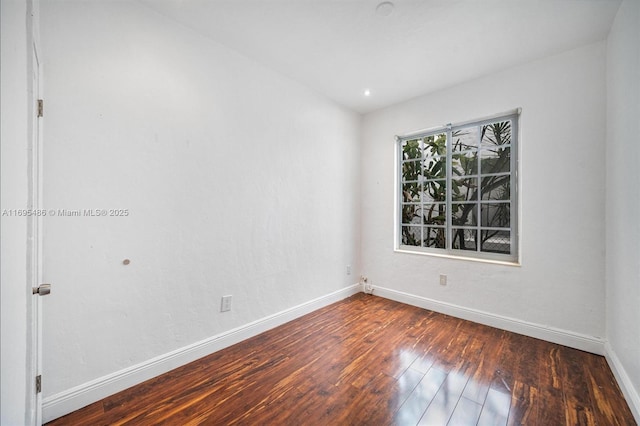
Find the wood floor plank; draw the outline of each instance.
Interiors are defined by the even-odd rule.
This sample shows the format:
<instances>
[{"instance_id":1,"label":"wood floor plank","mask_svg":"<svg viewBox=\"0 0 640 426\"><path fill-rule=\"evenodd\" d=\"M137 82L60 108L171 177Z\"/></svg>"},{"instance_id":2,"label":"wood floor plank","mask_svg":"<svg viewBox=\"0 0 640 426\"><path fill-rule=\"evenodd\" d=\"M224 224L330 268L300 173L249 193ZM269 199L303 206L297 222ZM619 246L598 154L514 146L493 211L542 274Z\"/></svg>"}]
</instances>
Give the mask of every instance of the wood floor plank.
<instances>
[{"instance_id":1,"label":"wood floor plank","mask_svg":"<svg viewBox=\"0 0 640 426\"><path fill-rule=\"evenodd\" d=\"M622 394L609 367L604 357L586 357L583 367L583 370L586 376L592 396L593 406L596 419L600 424L619 425L625 425L624 420L632 416L626 403L616 396Z\"/></svg>"},{"instance_id":2,"label":"wood floor plank","mask_svg":"<svg viewBox=\"0 0 640 426\"><path fill-rule=\"evenodd\" d=\"M562 382L559 372L559 366L560 362L558 345L546 344L537 345L535 349L538 355L539 362L538 371L539 375L538 388L539 397L537 417L539 424L547 424L562 425L566 423Z\"/></svg>"},{"instance_id":3,"label":"wood floor plank","mask_svg":"<svg viewBox=\"0 0 640 426\"><path fill-rule=\"evenodd\" d=\"M412 393L416 387L420 382L426 373L423 373L412 368L408 368L405 372L395 383L395 387L390 395L385 396L387 404L387 409L391 414L396 413L401 406Z\"/></svg>"},{"instance_id":4,"label":"wood floor plank","mask_svg":"<svg viewBox=\"0 0 640 426\"><path fill-rule=\"evenodd\" d=\"M589 391L589 384L583 370L584 352L565 347L560 347L558 352L561 360L559 365L560 375L563 383L566 425L583 425L596 424L594 414L592 400Z\"/></svg>"},{"instance_id":5,"label":"wood floor plank","mask_svg":"<svg viewBox=\"0 0 640 426\"><path fill-rule=\"evenodd\" d=\"M453 413L460 399L465 386L470 377L456 371L448 372L448 374L437 393L429 405L427 409L418 423L420 425L446 425Z\"/></svg>"},{"instance_id":6,"label":"wood floor plank","mask_svg":"<svg viewBox=\"0 0 640 426\"><path fill-rule=\"evenodd\" d=\"M402 405L396 414L394 423L400 425L412 425L417 424L422 417L427 408L437 393L447 376L446 372L433 366L425 375L421 381Z\"/></svg>"},{"instance_id":7,"label":"wood floor plank","mask_svg":"<svg viewBox=\"0 0 640 426\"><path fill-rule=\"evenodd\" d=\"M465 389L463 396L483 405L492 382L499 362L506 339L507 333L496 329L490 329L494 332L489 335L489 331L485 330L483 349L479 357L478 367Z\"/></svg>"},{"instance_id":8,"label":"wood floor plank","mask_svg":"<svg viewBox=\"0 0 640 426\"><path fill-rule=\"evenodd\" d=\"M488 393L482 409L480 417L478 421L478 426L501 426L507 424L509 410L511 403L511 396L502 389L491 388Z\"/></svg>"},{"instance_id":9,"label":"wood floor plank","mask_svg":"<svg viewBox=\"0 0 640 426\"><path fill-rule=\"evenodd\" d=\"M448 424L454 426L471 424L588 425L636 425L635 421L604 358L594 355L370 295L358 294L111 396L49 423L53 425L257 425L387 425Z\"/></svg>"},{"instance_id":10,"label":"wood floor plank","mask_svg":"<svg viewBox=\"0 0 640 426\"><path fill-rule=\"evenodd\" d=\"M482 409L482 405L475 402L464 397L461 397L447 425L455 426L462 425L476 425L479 419Z\"/></svg>"},{"instance_id":11,"label":"wood floor plank","mask_svg":"<svg viewBox=\"0 0 640 426\"><path fill-rule=\"evenodd\" d=\"M538 392L537 388L526 383L516 380L512 394L511 405L509 410L508 425L534 425L541 424L537 417L538 415Z\"/></svg>"}]
</instances>

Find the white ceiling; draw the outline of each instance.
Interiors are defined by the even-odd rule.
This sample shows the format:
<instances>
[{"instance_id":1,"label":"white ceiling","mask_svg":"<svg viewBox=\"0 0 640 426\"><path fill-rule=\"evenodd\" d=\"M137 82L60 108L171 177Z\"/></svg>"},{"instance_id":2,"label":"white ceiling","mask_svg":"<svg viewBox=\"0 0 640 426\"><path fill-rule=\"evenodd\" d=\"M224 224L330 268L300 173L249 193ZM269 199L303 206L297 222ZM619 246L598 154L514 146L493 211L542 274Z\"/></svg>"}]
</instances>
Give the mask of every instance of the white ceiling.
<instances>
[{"instance_id":1,"label":"white ceiling","mask_svg":"<svg viewBox=\"0 0 640 426\"><path fill-rule=\"evenodd\" d=\"M364 113L513 66L605 39L621 0L392 0L395 7L389 17L376 13L376 7L384 0L142 0L151 8L190 27L198 32L298 81L351 109ZM363 96L364 89L370 89L371 97Z\"/></svg>"}]
</instances>

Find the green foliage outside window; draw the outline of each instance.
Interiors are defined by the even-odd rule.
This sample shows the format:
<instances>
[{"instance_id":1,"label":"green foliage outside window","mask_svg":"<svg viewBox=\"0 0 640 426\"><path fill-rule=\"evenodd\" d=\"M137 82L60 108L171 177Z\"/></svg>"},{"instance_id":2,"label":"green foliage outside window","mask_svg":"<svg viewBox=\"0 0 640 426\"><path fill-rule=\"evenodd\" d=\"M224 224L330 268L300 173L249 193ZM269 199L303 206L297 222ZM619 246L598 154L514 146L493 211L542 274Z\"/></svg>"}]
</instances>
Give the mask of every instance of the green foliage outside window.
<instances>
[{"instance_id":1,"label":"green foliage outside window","mask_svg":"<svg viewBox=\"0 0 640 426\"><path fill-rule=\"evenodd\" d=\"M413 139L403 140L401 144L401 245L449 249L447 238L451 238L451 249L511 254L511 238L512 120L503 120L486 124L463 127L448 132L444 131Z\"/></svg>"}]
</instances>

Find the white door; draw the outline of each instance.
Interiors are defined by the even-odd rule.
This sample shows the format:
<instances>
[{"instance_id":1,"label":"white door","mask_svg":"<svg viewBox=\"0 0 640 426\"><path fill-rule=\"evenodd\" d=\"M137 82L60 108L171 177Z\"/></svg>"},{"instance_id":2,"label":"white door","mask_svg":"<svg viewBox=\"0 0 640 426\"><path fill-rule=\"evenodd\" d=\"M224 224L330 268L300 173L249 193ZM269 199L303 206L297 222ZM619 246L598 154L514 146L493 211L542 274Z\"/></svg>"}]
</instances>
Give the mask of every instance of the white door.
<instances>
[{"instance_id":1,"label":"white door","mask_svg":"<svg viewBox=\"0 0 640 426\"><path fill-rule=\"evenodd\" d=\"M42 284L42 226L44 217L42 207L42 112L40 74L40 65L37 47L33 43L32 88L31 98L32 106L32 133L29 145L30 149L29 162L29 210L33 214L29 217L28 228L28 281L31 288L32 296L30 325L29 329L30 337L28 342L31 362L30 369L33 379L30 389L31 394L30 411L31 424L40 425L42 421L41 373L42 369L42 296L47 294L47 286Z\"/></svg>"}]
</instances>

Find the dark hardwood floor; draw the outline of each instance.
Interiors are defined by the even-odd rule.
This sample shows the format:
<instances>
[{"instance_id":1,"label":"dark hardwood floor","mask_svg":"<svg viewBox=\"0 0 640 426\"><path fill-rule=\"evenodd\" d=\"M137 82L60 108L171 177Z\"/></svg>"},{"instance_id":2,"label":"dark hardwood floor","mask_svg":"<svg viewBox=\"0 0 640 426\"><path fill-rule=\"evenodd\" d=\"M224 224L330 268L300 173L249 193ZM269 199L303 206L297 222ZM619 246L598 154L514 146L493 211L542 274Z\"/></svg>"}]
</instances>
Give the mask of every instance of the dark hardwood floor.
<instances>
[{"instance_id":1,"label":"dark hardwood floor","mask_svg":"<svg viewBox=\"0 0 640 426\"><path fill-rule=\"evenodd\" d=\"M477 425L632 425L636 424L604 358L558 345L485 326L373 296L358 294L238 344L114 395L54 421L48 425L231 425Z\"/></svg>"}]
</instances>

